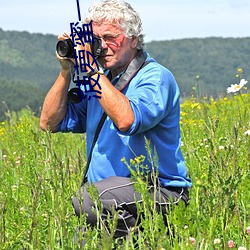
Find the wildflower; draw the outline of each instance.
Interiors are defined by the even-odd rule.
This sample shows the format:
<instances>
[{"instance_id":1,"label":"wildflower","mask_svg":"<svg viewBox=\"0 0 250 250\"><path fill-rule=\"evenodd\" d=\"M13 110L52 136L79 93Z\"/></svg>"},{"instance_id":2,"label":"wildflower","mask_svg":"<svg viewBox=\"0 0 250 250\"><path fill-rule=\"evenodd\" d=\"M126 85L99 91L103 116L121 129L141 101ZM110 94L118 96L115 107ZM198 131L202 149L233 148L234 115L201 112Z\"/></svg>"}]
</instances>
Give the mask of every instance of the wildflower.
<instances>
[{"instance_id":1,"label":"wildflower","mask_svg":"<svg viewBox=\"0 0 250 250\"><path fill-rule=\"evenodd\" d=\"M220 145L222 146L219 146L219 150L224 150L224 146Z\"/></svg>"},{"instance_id":2,"label":"wildflower","mask_svg":"<svg viewBox=\"0 0 250 250\"><path fill-rule=\"evenodd\" d=\"M246 229L246 232L249 236L250 234L250 227L249 225Z\"/></svg>"},{"instance_id":3,"label":"wildflower","mask_svg":"<svg viewBox=\"0 0 250 250\"><path fill-rule=\"evenodd\" d=\"M47 213L43 213L42 216L45 222L46 221L48 220L48 214Z\"/></svg>"},{"instance_id":4,"label":"wildflower","mask_svg":"<svg viewBox=\"0 0 250 250\"><path fill-rule=\"evenodd\" d=\"M234 93L239 91L245 86L248 81L244 80L246 79L241 79L240 83L238 84L230 84L232 85L228 88L227 89L227 93Z\"/></svg>"},{"instance_id":5,"label":"wildflower","mask_svg":"<svg viewBox=\"0 0 250 250\"><path fill-rule=\"evenodd\" d=\"M245 137L246 136L250 136L250 130L248 130L244 132Z\"/></svg>"},{"instance_id":6,"label":"wildflower","mask_svg":"<svg viewBox=\"0 0 250 250\"><path fill-rule=\"evenodd\" d=\"M193 103L192 105L191 103L191 108L194 109L201 109L201 107L199 103Z\"/></svg>"},{"instance_id":7,"label":"wildflower","mask_svg":"<svg viewBox=\"0 0 250 250\"><path fill-rule=\"evenodd\" d=\"M130 159L130 163L131 165L135 165L135 161L132 159Z\"/></svg>"},{"instance_id":8,"label":"wildflower","mask_svg":"<svg viewBox=\"0 0 250 250\"><path fill-rule=\"evenodd\" d=\"M71 164L69 164L69 169L70 171L74 171L74 166Z\"/></svg>"},{"instance_id":9,"label":"wildflower","mask_svg":"<svg viewBox=\"0 0 250 250\"><path fill-rule=\"evenodd\" d=\"M197 185L201 185L202 184L201 180L197 180L196 183Z\"/></svg>"},{"instance_id":10,"label":"wildflower","mask_svg":"<svg viewBox=\"0 0 250 250\"><path fill-rule=\"evenodd\" d=\"M13 185L12 187L12 191L15 192L17 189L17 185Z\"/></svg>"},{"instance_id":11,"label":"wildflower","mask_svg":"<svg viewBox=\"0 0 250 250\"><path fill-rule=\"evenodd\" d=\"M243 68L240 67L237 69L238 73L243 73Z\"/></svg>"},{"instance_id":12,"label":"wildflower","mask_svg":"<svg viewBox=\"0 0 250 250\"><path fill-rule=\"evenodd\" d=\"M222 241L218 238L217 238L215 239L214 240L214 244L220 244L221 242Z\"/></svg>"},{"instance_id":13,"label":"wildflower","mask_svg":"<svg viewBox=\"0 0 250 250\"><path fill-rule=\"evenodd\" d=\"M229 240L228 243L228 248L234 248L235 244L233 240Z\"/></svg>"},{"instance_id":14,"label":"wildflower","mask_svg":"<svg viewBox=\"0 0 250 250\"><path fill-rule=\"evenodd\" d=\"M196 243L196 239L192 237L189 238L189 239L192 245L195 245Z\"/></svg>"},{"instance_id":15,"label":"wildflower","mask_svg":"<svg viewBox=\"0 0 250 250\"><path fill-rule=\"evenodd\" d=\"M246 247L241 246L237 249L240 250L247 250Z\"/></svg>"}]
</instances>

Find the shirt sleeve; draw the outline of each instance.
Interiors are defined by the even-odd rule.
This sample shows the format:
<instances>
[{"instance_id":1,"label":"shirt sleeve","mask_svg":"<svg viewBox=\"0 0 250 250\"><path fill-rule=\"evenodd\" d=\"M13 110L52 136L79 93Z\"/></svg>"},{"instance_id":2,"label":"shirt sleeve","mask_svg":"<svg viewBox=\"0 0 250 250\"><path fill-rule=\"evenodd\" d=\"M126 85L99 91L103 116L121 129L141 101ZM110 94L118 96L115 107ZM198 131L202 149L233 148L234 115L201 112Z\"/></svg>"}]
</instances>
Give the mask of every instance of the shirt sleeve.
<instances>
[{"instance_id":1,"label":"shirt sleeve","mask_svg":"<svg viewBox=\"0 0 250 250\"><path fill-rule=\"evenodd\" d=\"M66 114L64 118L58 126L57 128L57 132L65 132L82 133L86 132L86 117L87 103L84 99L82 102L78 103L74 103L68 102L67 105L67 110Z\"/></svg>"},{"instance_id":2,"label":"shirt sleeve","mask_svg":"<svg viewBox=\"0 0 250 250\"><path fill-rule=\"evenodd\" d=\"M129 130L125 132L121 132L121 134L130 135L146 131L156 126L163 119L178 105L179 101L179 90L176 82L171 72L157 63L152 63L148 69L147 65L142 71L139 78L136 83L133 90L128 92L126 95L129 98L131 106L133 110L135 118L134 122Z\"/></svg>"}]
</instances>

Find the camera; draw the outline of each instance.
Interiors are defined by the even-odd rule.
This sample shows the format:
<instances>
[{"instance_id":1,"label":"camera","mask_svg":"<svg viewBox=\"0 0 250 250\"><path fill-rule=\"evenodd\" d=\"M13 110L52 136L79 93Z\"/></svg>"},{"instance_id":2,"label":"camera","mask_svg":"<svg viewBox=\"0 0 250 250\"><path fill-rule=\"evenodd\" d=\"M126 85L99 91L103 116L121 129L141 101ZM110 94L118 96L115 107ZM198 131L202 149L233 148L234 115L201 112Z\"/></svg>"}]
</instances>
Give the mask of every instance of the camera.
<instances>
[{"instance_id":1,"label":"camera","mask_svg":"<svg viewBox=\"0 0 250 250\"><path fill-rule=\"evenodd\" d=\"M74 46L71 39L67 39L63 40L57 41L56 50L59 56L64 57L73 58L74 56ZM95 59L98 59L102 51L102 44L101 39L95 36L94 37L94 38L90 43L92 54Z\"/></svg>"}]
</instances>

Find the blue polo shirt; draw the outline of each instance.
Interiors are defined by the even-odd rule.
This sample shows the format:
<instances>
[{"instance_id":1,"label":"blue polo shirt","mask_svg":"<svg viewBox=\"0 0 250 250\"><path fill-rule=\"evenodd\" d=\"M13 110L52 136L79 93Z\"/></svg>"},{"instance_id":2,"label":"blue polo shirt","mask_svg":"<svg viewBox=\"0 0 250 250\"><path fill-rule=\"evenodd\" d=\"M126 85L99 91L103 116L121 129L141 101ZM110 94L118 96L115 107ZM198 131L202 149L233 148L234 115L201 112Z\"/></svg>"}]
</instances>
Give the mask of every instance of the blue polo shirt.
<instances>
[{"instance_id":1,"label":"blue polo shirt","mask_svg":"<svg viewBox=\"0 0 250 250\"><path fill-rule=\"evenodd\" d=\"M148 55L146 60L150 62L137 73L126 88L122 92L129 100L134 113L135 120L130 129L125 133L118 130L115 125L109 117L106 118L93 151L88 173L88 182L94 182L99 181L111 176L117 176L130 177L130 171L126 165L120 159L125 158L128 163L137 156L144 155L145 157L144 165L152 169L152 164L147 153L145 139L149 140L151 148L151 152L156 152L158 164L157 169L160 181L163 186L185 187L191 187L191 181L187 176L187 170L181 150L180 125L179 126L180 111L179 97L180 93L176 82L171 72ZM89 101L86 99L79 104L68 103L66 115L58 127L58 131L65 132L86 133L87 137L87 156L89 154L96 129L103 112L103 110L97 98L92 97ZM121 75L118 75L112 82L114 86Z\"/></svg>"}]
</instances>

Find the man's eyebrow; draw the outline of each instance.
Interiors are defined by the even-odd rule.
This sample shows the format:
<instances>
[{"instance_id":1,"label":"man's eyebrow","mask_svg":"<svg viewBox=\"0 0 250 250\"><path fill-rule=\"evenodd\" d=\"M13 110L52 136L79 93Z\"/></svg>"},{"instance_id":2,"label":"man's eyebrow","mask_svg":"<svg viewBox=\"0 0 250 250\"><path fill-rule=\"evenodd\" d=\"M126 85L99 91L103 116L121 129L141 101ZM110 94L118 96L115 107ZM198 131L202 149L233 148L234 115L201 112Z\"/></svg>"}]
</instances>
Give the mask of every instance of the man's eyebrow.
<instances>
[{"instance_id":1,"label":"man's eyebrow","mask_svg":"<svg viewBox=\"0 0 250 250\"><path fill-rule=\"evenodd\" d=\"M117 30L117 32L109 31L104 31L103 34L107 35L105 34L109 35L113 35L119 33Z\"/></svg>"}]
</instances>

